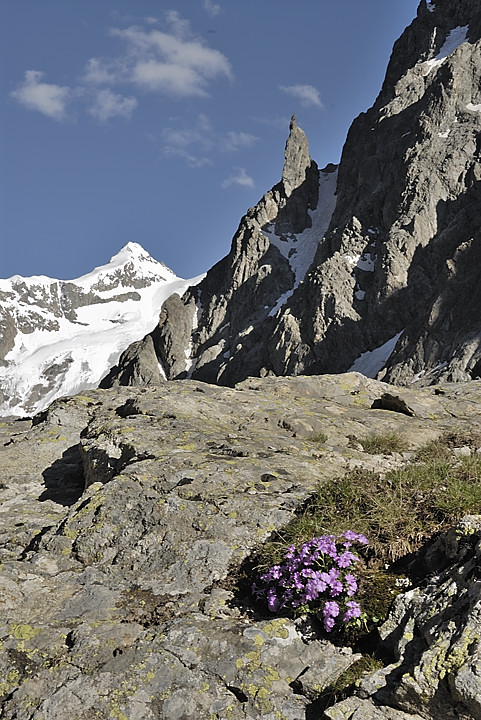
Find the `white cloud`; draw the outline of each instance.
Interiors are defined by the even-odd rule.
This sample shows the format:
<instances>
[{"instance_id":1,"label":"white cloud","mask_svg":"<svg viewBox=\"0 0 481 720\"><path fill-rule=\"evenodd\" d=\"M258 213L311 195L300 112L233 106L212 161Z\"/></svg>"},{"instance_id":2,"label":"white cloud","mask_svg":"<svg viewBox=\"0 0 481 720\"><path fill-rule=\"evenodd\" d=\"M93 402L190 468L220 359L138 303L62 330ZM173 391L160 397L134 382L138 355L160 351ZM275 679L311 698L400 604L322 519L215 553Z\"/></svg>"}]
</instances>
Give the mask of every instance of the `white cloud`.
<instances>
[{"instance_id":1,"label":"white cloud","mask_svg":"<svg viewBox=\"0 0 481 720\"><path fill-rule=\"evenodd\" d=\"M189 128L171 127L164 128L162 132L162 137L166 145L181 148L185 148L193 144L204 149L211 149L213 145L213 133L210 121L207 116L202 113L198 115L195 126Z\"/></svg>"},{"instance_id":2,"label":"white cloud","mask_svg":"<svg viewBox=\"0 0 481 720\"><path fill-rule=\"evenodd\" d=\"M82 101L85 111L103 123L116 116L129 118L138 104L138 99L132 96L134 90L165 95L176 98L209 97L210 84L220 79L233 80L232 69L228 59L222 52L208 46L206 42L193 34L189 21L184 19L175 9L165 13L162 25L154 16L145 17L142 25L118 26L110 30L110 35L122 42L119 54L101 57L92 57L87 61L82 75L77 81L76 87L67 87L41 81L45 74L37 70L28 70L22 83L11 93L11 97L30 110L36 110L56 120L67 118L67 106L74 101ZM247 134L233 133L227 135L224 140L218 139L219 149L235 149L248 146L252 141ZM118 13L114 13L117 21L132 22L131 18L121 18ZM217 5L209 1L211 11L216 12ZM124 89L117 93L119 87L130 86L130 93ZM196 156L189 153L189 163Z\"/></svg>"},{"instance_id":3,"label":"white cloud","mask_svg":"<svg viewBox=\"0 0 481 720\"><path fill-rule=\"evenodd\" d=\"M171 146L166 146L163 150L164 155L168 157L179 157L186 162L189 166L193 168L197 168L213 164L212 160L209 158L204 156L204 157L194 155L186 150L182 148L178 148Z\"/></svg>"},{"instance_id":4,"label":"white cloud","mask_svg":"<svg viewBox=\"0 0 481 720\"><path fill-rule=\"evenodd\" d=\"M83 78L83 82L88 84L99 85L114 84L120 81L127 72L125 65L119 60L112 60L101 58L92 58L88 60Z\"/></svg>"},{"instance_id":5,"label":"white cloud","mask_svg":"<svg viewBox=\"0 0 481 720\"><path fill-rule=\"evenodd\" d=\"M166 11L166 19L168 23L171 27L174 34L178 37L182 37L186 38L192 35L189 20L186 20L181 17L178 11L172 10Z\"/></svg>"},{"instance_id":6,"label":"white cloud","mask_svg":"<svg viewBox=\"0 0 481 720\"><path fill-rule=\"evenodd\" d=\"M306 84L295 84L297 85L282 86L284 85L279 86L280 91L293 96L299 99L304 107L314 106L322 109L323 107L319 92L314 86Z\"/></svg>"},{"instance_id":7,"label":"white cloud","mask_svg":"<svg viewBox=\"0 0 481 720\"><path fill-rule=\"evenodd\" d=\"M163 150L163 154L170 157L175 156L179 157L186 161L191 167L199 167L213 162L205 155L211 152L214 146L214 134L209 119L203 114L199 114L194 126L186 128L176 127L167 127L162 130L162 139L164 143Z\"/></svg>"},{"instance_id":8,"label":"white cloud","mask_svg":"<svg viewBox=\"0 0 481 720\"><path fill-rule=\"evenodd\" d=\"M193 126L188 127L177 125L178 119L170 126L162 129L163 153L168 156L177 156L183 158L192 166L199 166L212 162L204 155L216 152L233 152L252 146L260 139L248 133L230 131L224 134L219 133L215 131L209 119L205 114L200 113Z\"/></svg>"},{"instance_id":9,"label":"white cloud","mask_svg":"<svg viewBox=\"0 0 481 720\"><path fill-rule=\"evenodd\" d=\"M252 147L259 139L258 137L244 132L228 132L222 141L222 149L229 151L236 151L243 148Z\"/></svg>"},{"instance_id":10,"label":"white cloud","mask_svg":"<svg viewBox=\"0 0 481 720\"><path fill-rule=\"evenodd\" d=\"M180 97L208 96L208 93L201 87L204 83L199 82L199 78L196 72L189 68L174 64L160 63L154 60L150 60L146 62L140 62L136 65L133 76L133 80L142 87L153 92L158 92Z\"/></svg>"},{"instance_id":11,"label":"white cloud","mask_svg":"<svg viewBox=\"0 0 481 720\"><path fill-rule=\"evenodd\" d=\"M132 113L139 103L135 97L124 97L111 91L110 89L105 89L98 92L94 105L89 110L90 114L94 116L99 122L103 123L107 122L110 118L118 116L128 119L131 117Z\"/></svg>"},{"instance_id":12,"label":"white cloud","mask_svg":"<svg viewBox=\"0 0 481 720\"><path fill-rule=\"evenodd\" d=\"M203 6L207 13L214 17L215 16L216 16L222 12L222 10L221 6L215 3L211 0L203 0Z\"/></svg>"},{"instance_id":13,"label":"white cloud","mask_svg":"<svg viewBox=\"0 0 481 720\"><path fill-rule=\"evenodd\" d=\"M244 168L240 167L236 167L233 174L223 181L222 186L224 189L234 184L250 188L254 187L254 179L248 176Z\"/></svg>"},{"instance_id":14,"label":"white cloud","mask_svg":"<svg viewBox=\"0 0 481 720\"><path fill-rule=\"evenodd\" d=\"M41 82L40 81L44 74L43 72L34 70L25 71L25 79L22 85L12 92L11 95L13 97L27 108L32 110L36 110L47 116L56 120L63 120L66 116L66 106L71 93L70 88L63 86Z\"/></svg>"},{"instance_id":15,"label":"white cloud","mask_svg":"<svg viewBox=\"0 0 481 720\"><path fill-rule=\"evenodd\" d=\"M155 28L147 30L138 26L131 26L125 29L113 28L110 34L126 42L126 52L120 59L104 59L92 58L86 66L85 81L99 83L130 82L144 90L180 97L208 96L207 88L210 82L221 77L232 79L232 70L228 59L219 51L206 46L202 40L192 35L189 22L181 18L177 11L169 11L166 16L169 32L165 32Z\"/></svg>"}]
</instances>

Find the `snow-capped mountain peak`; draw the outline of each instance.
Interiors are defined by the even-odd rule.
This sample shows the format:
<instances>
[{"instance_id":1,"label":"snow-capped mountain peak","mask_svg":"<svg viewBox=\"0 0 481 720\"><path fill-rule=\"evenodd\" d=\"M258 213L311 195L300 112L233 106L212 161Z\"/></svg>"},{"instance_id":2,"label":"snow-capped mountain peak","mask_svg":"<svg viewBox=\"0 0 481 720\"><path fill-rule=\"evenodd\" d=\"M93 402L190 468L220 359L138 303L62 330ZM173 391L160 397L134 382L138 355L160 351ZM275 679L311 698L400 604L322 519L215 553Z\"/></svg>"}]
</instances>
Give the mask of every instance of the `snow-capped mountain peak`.
<instances>
[{"instance_id":1,"label":"snow-capped mountain peak","mask_svg":"<svg viewBox=\"0 0 481 720\"><path fill-rule=\"evenodd\" d=\"M44 409L54 398L96 386L130 343L141 338L156 326L163 301L173 293L183 294L186 288L201 279L185 280L176 276L168 267L156 260L138 243L129 242L108 263L79 278L65 281L42 276L22 277L17 275L0 283L0 412L0 415L29 415Z\"/></svg>"},{"instance_id":2,"label":"snow-capped mountain peak","mask_svg":"<svg viewBox=\"0 0 481 720\"><path fill-rule=\"evenodd\" d=\"M168 281L176 278L175 274L167 266L153 258L139 243L129 242L104 265L95 268L91 272L72 281L83 288L99 292L120 287L132 287L132 282L136 285L161 279Z\"/></svg>"}]
</instances>

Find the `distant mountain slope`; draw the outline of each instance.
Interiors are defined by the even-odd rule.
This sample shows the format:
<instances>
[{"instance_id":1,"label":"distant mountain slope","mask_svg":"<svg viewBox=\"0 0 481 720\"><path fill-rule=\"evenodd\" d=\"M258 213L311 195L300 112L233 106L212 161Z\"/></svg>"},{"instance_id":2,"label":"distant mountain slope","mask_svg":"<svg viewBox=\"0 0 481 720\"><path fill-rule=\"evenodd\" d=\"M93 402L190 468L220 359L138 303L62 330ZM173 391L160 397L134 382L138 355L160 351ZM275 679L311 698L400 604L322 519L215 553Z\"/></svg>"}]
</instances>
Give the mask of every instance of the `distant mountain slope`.
<instances>
[{"instance_id":1,"label":"distant mountain slope","mask_svg":"<svg viewBox=\"0 0 481 720\"><path fill-rule=\"evenodd\" d=\"M25 278L18 276L0 282L0 416L32 414L46 407L54 398L96 386L128 345L154 328L158 320L159 308L171 292L183 293L192 281L180 279L164 265L156 261L137 243L128 243L109 263L75 280L61 281L42 276Z\"/></svg>"},{"instance_id":2,"label":"distant mountain slope","mask_svg":"<svg viewBox=\"0 0 481 720\"><path fill-rule=\"evenodd\" d=\"M481 7L478 0L421 0L416 18L395 44L383 86L374 106L354 120L344 147L336 184L335 173L319 172L309 155L306 137L293 119L282 179L241 221L229 254L209 271L203 281L181 299L172 295L164 305L159 324L151 338L169 379L185 377L231 385L249 376L335 373L355 369L399 384L471 379L481 375L481 296L479 288L481 250Z\"/></svg>"}]
</instances>

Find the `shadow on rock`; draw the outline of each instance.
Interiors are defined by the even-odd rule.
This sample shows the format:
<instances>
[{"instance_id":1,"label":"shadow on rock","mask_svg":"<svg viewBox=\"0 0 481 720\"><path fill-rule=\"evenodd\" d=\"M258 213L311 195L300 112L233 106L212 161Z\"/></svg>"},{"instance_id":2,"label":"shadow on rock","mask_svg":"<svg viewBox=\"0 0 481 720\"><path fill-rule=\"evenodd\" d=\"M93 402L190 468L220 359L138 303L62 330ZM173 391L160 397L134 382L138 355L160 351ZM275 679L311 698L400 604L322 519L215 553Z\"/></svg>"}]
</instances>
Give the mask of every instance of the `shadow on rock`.
<instances>
[{"instance_id":1,"label":"shadow on rock","mask_svg":"<svg viewBox=\"0 0 481 720\"><path fill-rule=\"evenodd\" d=\"M39 498L41 502L51 500L63 506L71 506L79 499L83 492L85 485L82 460L79 445L77 444L64 451L61 458L58 459L42 473L44 482L46 488Z\"/></svg>"}]
</instances>

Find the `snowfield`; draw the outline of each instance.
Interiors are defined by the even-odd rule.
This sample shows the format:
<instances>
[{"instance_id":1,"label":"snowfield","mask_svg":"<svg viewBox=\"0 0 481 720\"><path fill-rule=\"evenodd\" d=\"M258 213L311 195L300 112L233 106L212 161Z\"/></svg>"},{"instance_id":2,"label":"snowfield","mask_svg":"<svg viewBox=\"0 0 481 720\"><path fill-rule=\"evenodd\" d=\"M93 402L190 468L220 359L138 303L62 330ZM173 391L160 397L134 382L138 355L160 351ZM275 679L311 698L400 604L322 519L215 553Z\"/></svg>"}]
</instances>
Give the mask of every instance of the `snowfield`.
<instances>
[{"instance_id":1,"label":"snowfield","mask_svg":"<svg viewBox=\"0 0 481 720\"><path fill-rule=\"evenodd\" d=\"M0 390L4 397L0 410L1 416L22 416L34 414L46 408L55 398L76 393L96 386L118 360L122 352L133 342L142 338L156 327L163 302L173 293L183 294L187 288L200 282L203 276L187 280L178 277L162 263L155 261L138 243L128 243L110 262L75 280L61 281L42 276L26 278L15 276L7 280L0 280L1 303L3 316L9 314L18 329L13 347L5 356L5 367L0 367Z\"/></svg>"}]
</instances>

